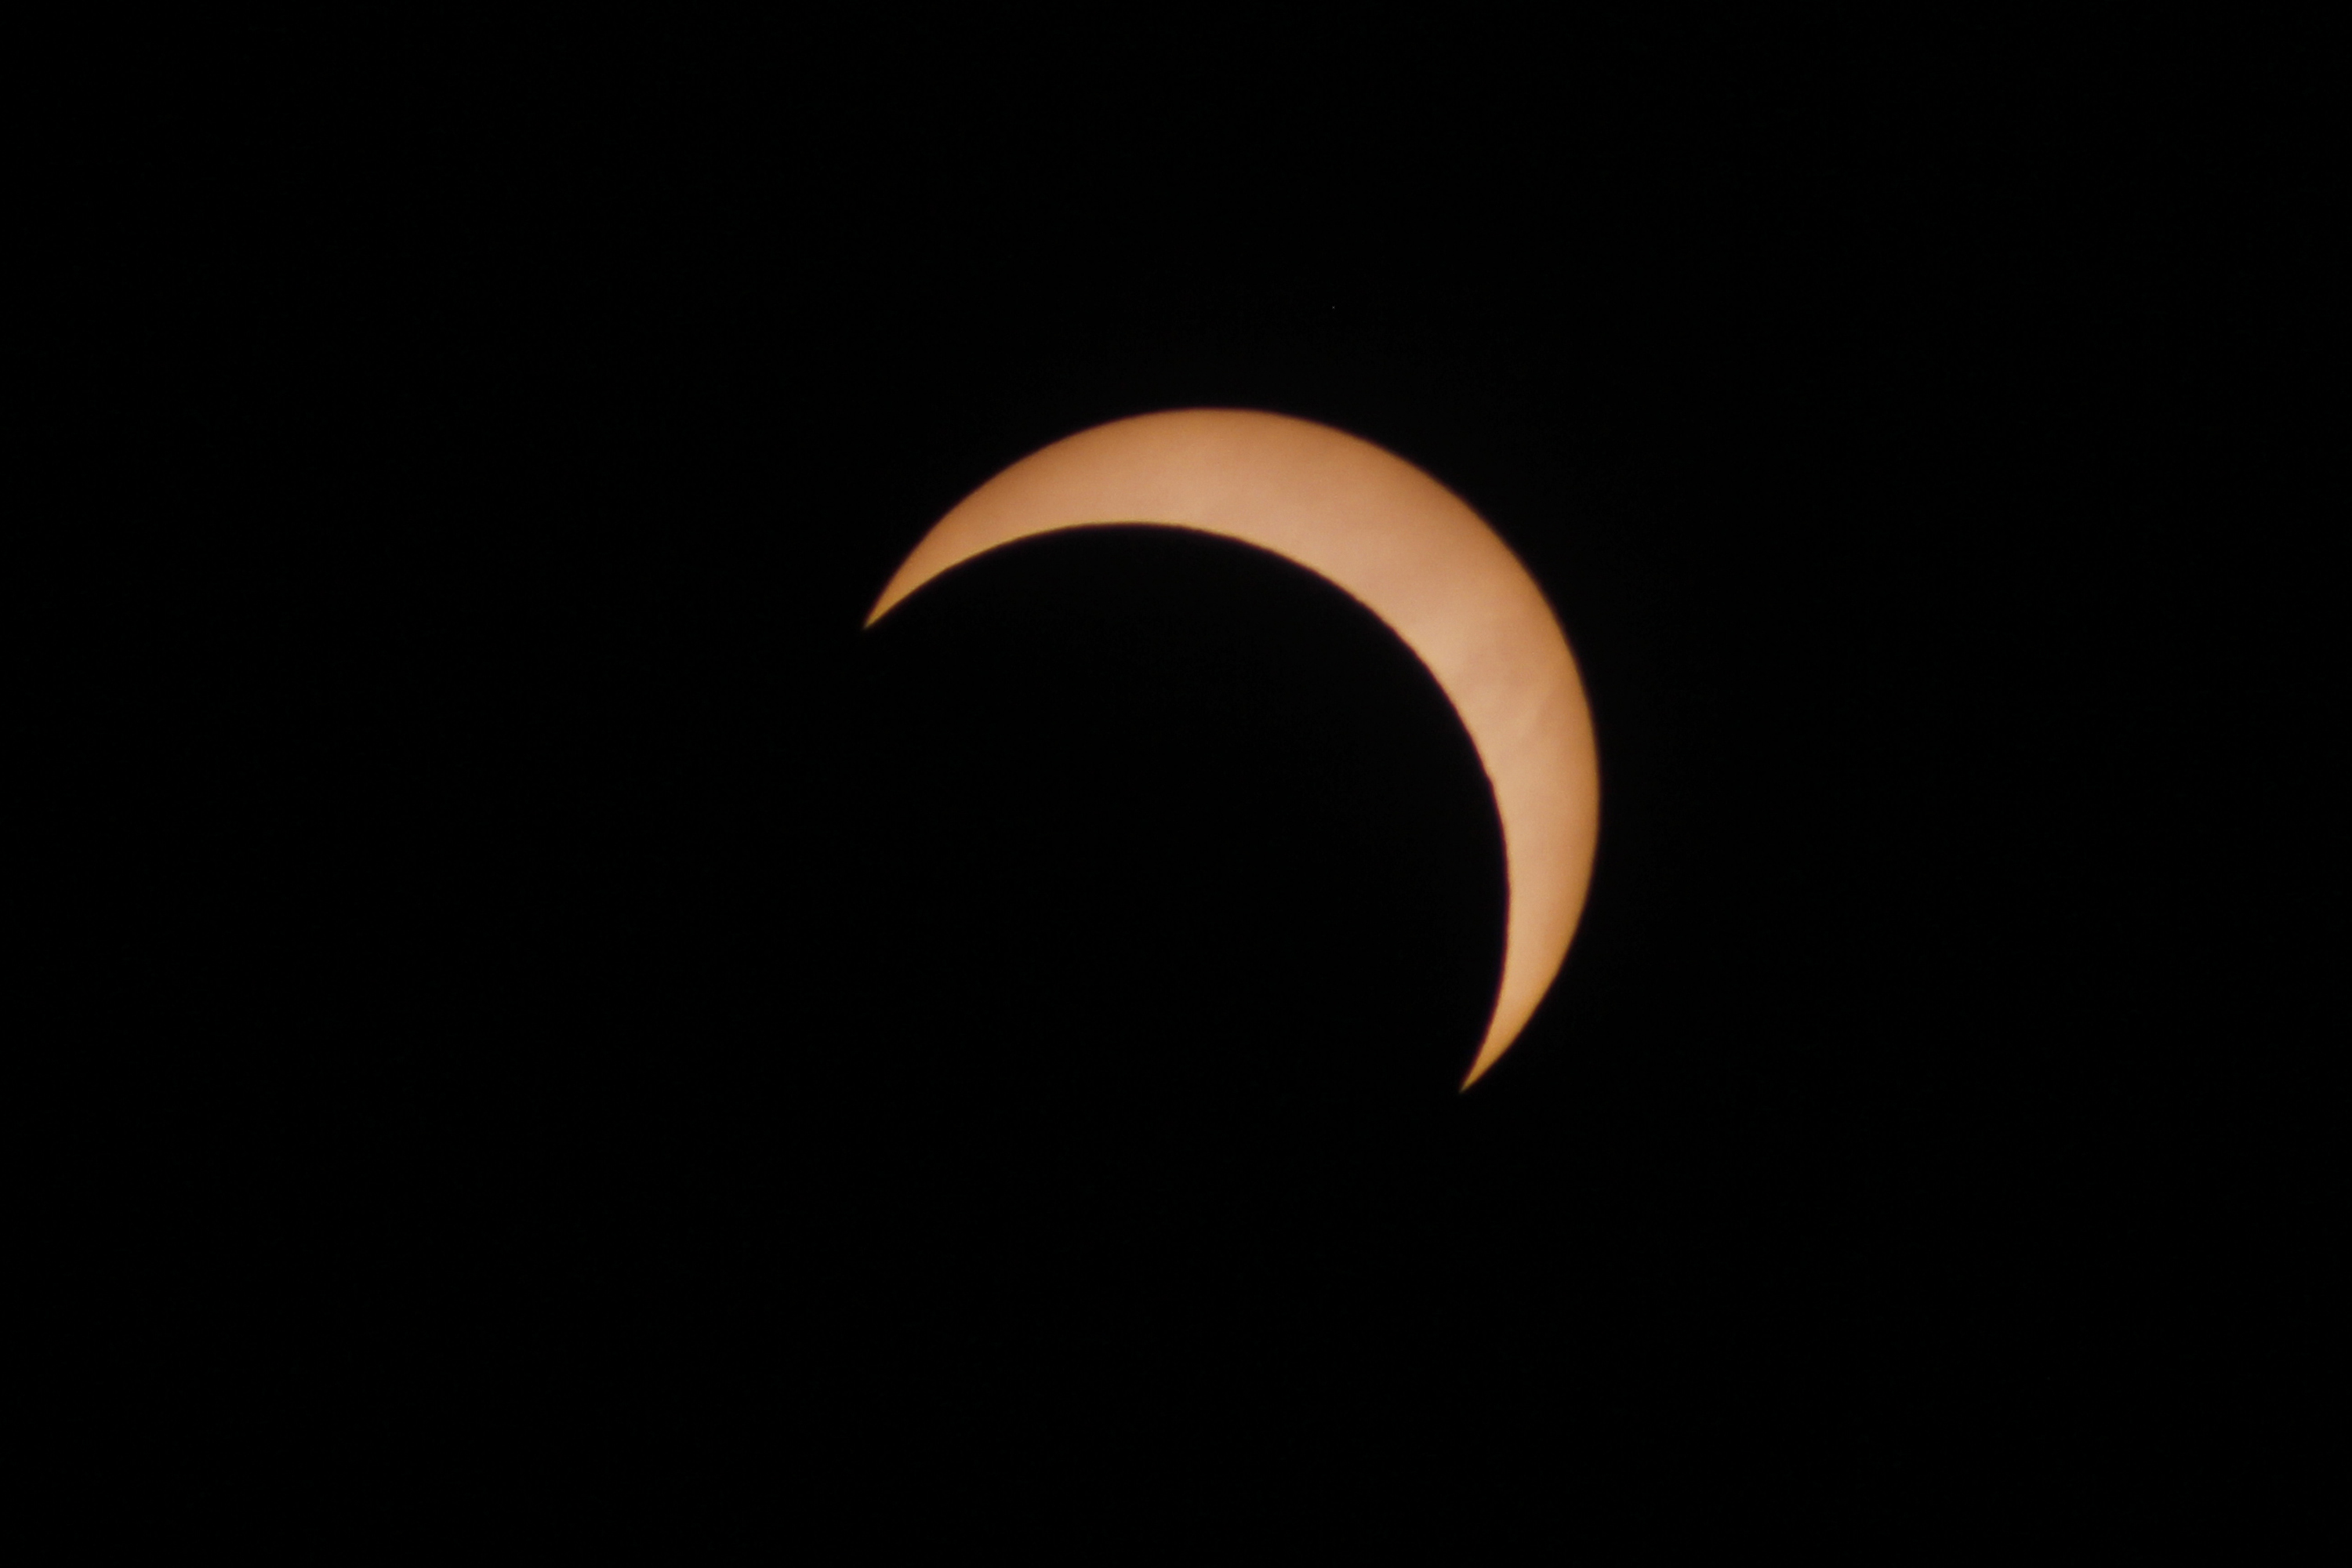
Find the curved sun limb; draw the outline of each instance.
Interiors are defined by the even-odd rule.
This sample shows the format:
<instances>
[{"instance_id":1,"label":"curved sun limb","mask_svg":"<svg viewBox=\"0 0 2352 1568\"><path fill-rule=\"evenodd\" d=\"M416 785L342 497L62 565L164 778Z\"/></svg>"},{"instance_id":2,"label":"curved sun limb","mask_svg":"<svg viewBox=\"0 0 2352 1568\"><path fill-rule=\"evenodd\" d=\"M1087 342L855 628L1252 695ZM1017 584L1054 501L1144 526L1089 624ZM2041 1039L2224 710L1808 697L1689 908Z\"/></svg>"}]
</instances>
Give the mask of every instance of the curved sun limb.
<instances>
[{"instance_id":1,"label":"curved sun limb","mask_svg":"<svg viewBox=\"0 0 2352 1568\"><path fill-rule=\"evenodd\" d=\"M919 542L883 589L864 625L869 626L940 573L1012 541L1071 528L1143 522L1210 532L1265 548L1335 583L1389 625L1432 672L1461 719L1490 783L1504 838L1507 883L1505 963L1488 1026L1462 1089L1483 1078L1522 1031L1559 972L1584 906L1597 842L1599 783L1592 723L1580 677L1557 618L1525 567L1472 509L1425 473L1370 442L1306 420L1245 410L1194 409L1134 416L1076 434L1010 466L960 502Z\"/></svg>"}]
</instances>

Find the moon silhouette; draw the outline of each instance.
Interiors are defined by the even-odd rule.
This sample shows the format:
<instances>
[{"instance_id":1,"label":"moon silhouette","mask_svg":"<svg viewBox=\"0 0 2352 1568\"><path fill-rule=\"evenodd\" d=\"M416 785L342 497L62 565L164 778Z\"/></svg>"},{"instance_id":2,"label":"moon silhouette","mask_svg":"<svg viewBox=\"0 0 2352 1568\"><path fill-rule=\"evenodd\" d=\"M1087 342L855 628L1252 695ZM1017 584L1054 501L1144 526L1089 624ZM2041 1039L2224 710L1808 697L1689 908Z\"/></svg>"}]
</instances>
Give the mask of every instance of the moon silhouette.
<instances>
[{"instance_id":1,"label":"moon silhouette","mask_svg":"<svg viewBox=\"0 0 2352 1568\"><path fill-rule=\"evenodd\" d=\"M1377 614L1425 664L1456 710L1488 776L1504 837L1508 891L1505 963L1489 1024L1463 1088L1483 1077L1517 1037L1559 973L1586 900L1598 832L1599 777L1590 708L1568 641L1538 587L1507 547L1465 503L1414 466L1358 437L1309 421L1253 411L1195 408L1122 419L1065 438L1007 468L959 503L919 542L882 591L865 624L869 626L936 575L997 546L1040 533L1088 525L1153 523L1213 533L1265 548L1327 578Z\"/></svg>"}]
</instances>

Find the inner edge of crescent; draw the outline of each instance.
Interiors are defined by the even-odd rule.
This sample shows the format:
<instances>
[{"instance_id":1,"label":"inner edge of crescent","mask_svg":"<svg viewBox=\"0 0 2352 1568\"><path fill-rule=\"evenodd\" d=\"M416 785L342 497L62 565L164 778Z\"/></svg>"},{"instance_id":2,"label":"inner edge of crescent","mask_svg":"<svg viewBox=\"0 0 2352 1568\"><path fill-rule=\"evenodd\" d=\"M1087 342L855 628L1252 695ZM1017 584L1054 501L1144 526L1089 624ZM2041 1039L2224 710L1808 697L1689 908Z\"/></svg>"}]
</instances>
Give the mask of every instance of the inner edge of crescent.
<instances>
[{"instance_id":1,"label":"inner edge of crescent","mask_svg":"<svg viewBox=\"0 0 2352 1568\"><path fill-rule=\"evenodd\" d=\"M1513 876L1509 815L1484 745L1443 672L1380 610L1317 566L1245 535L1201 523L1143 518L1118 518L1065 521L1031 527L916 573L918 563L932 535L926 535L885 587L863 624L868 630L900 603L945 573L1022 539L1092 527L1147 526L1197 533L1244 544L1296 564L1347 595L1399 638L1437 683L1477 755L1504 841L1506 902L1505 955L1487 1025L1460 1089L1465 1092L1496 1064L1531 1020L1556 979L1582 917L1582 906L1589 894L1589 853L1586 894L1579 897L1559 952L1552 955L1539 981L1526 984L1527 1004L1507 1037L1498 1037L1504 1005L1513 999L1513 960L1520 957L1518 893ZM1575 659L1559 637L1572 672Z\"/></svg>"}]
</instances>

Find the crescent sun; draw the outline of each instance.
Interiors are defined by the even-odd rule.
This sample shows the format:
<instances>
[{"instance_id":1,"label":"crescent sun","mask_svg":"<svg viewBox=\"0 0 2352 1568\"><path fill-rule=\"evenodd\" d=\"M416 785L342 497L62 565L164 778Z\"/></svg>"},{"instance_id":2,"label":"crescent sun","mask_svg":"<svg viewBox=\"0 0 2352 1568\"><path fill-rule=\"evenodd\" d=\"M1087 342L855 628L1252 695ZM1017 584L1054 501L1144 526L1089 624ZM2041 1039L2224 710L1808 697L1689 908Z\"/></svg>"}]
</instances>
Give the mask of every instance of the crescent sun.
<instances>
[{"instance_id":1,"label":"crescent sun","mask_svg":"<svg viewBox=\"0 0 2352 1568\"><path fill-rule=\"evenodd\" d=\"M1036 534L1087 525L1152 523L1214 533L1265 548L1327 578L1378 615L1423 662L1455 709L1489 780L1503 834L1508 891L1504 965L1488 1026L1463 1087L1483 1077L1520 1033L1559 971L1587 898L1598 833L1599 767L1588 700L1564 633L1536 583L1501 539L1460 499L1405 460L1343 431L1297 418L1249 411L1195 408L1123 419L1065 437L1004 469L958 504L919 542L885 587L865 623L868 626L938 574L997 546Z\"/></svg>"}]
</instances>

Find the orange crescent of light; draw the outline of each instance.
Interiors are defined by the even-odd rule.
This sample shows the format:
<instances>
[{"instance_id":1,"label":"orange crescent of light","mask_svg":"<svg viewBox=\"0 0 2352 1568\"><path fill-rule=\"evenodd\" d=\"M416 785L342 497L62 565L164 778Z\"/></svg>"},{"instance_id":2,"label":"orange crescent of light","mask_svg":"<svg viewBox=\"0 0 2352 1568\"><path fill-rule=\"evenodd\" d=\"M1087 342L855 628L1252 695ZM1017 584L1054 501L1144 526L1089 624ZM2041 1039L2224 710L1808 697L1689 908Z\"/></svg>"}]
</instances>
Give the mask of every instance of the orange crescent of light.
<instances>
[{"instance_id":1,"label":"orange crescent of light","mask_svg":"<svg viewBox=\"0 0 2352 1568\"><path fill-rule=\"evenodd\" d=\"M1465 1089L1491 1068L1524 1027L1560 968L1587 897L1598 832L1599 776L1589 703L1564 634L1537 584L1504 542L1463 501L1414 466L1360 438L1312 422L1257 412L1198 408L1130 417L1072 435L1011 466L965 498L920 541L880 594L867 626L933 577L986 551L1027 536L1089 524L1154 523L1202 531L1262 546L1328 579L1377 614L1423 660L1455 708L1490 781L1503 833L1508 884L1506 952L1497 997Z\"/></svg>"}]
</instances>

